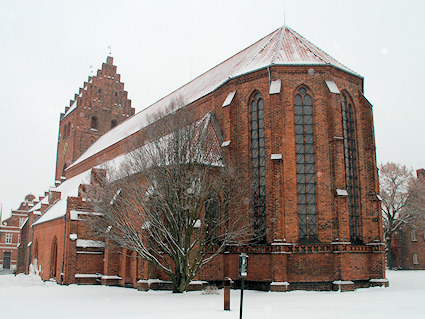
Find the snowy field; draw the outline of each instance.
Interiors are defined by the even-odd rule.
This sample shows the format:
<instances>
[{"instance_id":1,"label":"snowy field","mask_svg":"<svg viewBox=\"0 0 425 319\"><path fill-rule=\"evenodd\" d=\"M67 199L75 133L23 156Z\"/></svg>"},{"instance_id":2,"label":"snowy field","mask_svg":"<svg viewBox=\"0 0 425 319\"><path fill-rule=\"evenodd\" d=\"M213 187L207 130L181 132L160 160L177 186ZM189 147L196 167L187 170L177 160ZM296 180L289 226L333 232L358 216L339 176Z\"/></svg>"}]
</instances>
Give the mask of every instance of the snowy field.
<instances>
[{"instance_id":1,"label":"snowy field","mask_svg":"<svg viewBox=\"0 0 425 319\"><path fill-rule=\"evenodd\" d=\"M44 318L115 318L200 318L204 319L215 318L239 318L239 291L235 290L231 292L231 311L223 311L223 291L219 290L219 295L205 295L200 292L190 292L182 294L174 294L163 291L154 291L144 292L126 288L98 286L61 286L51 282L42 282L38 277L22 275L0 275L0 318ZM390 288L381 288L359 289L353 292L314 292L298 291L283 293L244 291L244 318L266 319L271 318L382 318L425 318L425 271L387 271L387 277L390 282Z\"/></svg>"}]
</instances>

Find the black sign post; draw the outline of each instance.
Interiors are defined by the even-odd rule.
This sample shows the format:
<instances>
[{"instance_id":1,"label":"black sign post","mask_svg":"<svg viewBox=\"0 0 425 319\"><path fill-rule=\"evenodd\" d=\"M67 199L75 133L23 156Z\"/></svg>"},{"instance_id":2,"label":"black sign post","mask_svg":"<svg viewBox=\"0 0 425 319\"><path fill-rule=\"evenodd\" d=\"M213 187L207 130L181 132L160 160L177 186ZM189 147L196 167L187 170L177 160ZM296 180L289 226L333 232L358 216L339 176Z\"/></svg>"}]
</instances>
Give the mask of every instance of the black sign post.
<instances>
[{"instance_id":1,"label":"black sign post","mask_svg":"<svg viewBox=\"0 0 425 319\"><path fill-rule=\"evenodd\" d=\"M245 253L241 253L239 257L239 275L241 278L241 288L240 307L240 314L239 318L242 319L243 299L244 283L244 279L247 275L248 257L249 256Z\"/></svg>"}]
</instances>

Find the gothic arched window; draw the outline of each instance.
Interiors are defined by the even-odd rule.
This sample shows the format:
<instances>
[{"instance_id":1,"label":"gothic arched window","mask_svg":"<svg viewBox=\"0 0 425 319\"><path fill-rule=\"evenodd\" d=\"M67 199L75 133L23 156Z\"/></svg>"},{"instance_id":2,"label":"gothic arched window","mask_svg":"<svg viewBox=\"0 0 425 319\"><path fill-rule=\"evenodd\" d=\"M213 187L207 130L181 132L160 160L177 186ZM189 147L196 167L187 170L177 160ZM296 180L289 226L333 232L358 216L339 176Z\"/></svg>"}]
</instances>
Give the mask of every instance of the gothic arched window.
<instances>
[{"instance_id":1,"label":"gothic arched window","mask_svg":"<svg viewBox=\"0 0 425 319\"><path fill-rule=\"evenodd\" d=\"M71 125L69 122L67 125L66 131L66 135L67 137L70 136L70 131Z\"/></svg>"},{"instance_id":2,"label":"gothic arched window","mask_svg":"<svg viewBox=\"0 0 425 319\"><path fill-rule=\"evenodd\" d=\"M358 180L357 157L355 135L355 125L353 108L351 104L347 102L346 96L342 93L342 117L343 127L344 149L344 154L346 178L346 184L348 195L349 224L350 232L350 239L356 242L359 238L359 203Z\"/></svg>"},{"instance_id":3,"label":"gothic arched window","mask_svg":"<svg viewBox=\"0 0 425 319\"><path fill-rule=\"evenodd\" d=\"M205 202L205 220L206 242L209 243L216 243L218 234L218 227L219 227L217 219L218 213L218 202L215 196L211 196L211 198Z\"/></svg>"},{"instance_id":4,"label":"gothic arched window","mask_svg":"<svg viewBox=\"0 0 425 319\"><path fill-rule=\"evenodd\" d=\"M311 96L307 94L306 89L302 87L298 90L298 94L294 98L295 120L295 143L296 149L297 183L298 208L299 226L299 236L300 240L316 240L316 203L314 155L313 120L313 112Z\"/></svg>"},{"instance_id":5,"label":"gothic arched window","mask_svg":"<svg viewBox=\"0 0 425 319\"><path fill-rule=\"evenodd\" d=\"M93 116L91 119L91 126L90 124L91 129L96 129L97 131L98 127L98 121L97 117Z\"/></svg>"},{"instance_id":6,"label":"gothic arched window","mask_svg":"<svg viewBox=\"0 0 425 319\"><path fill-rule=\"evenodd\" d=\"M255 93L250 105L251 109L251 148L252 170L253 199L254 219L254 227L256 238L260 242L266 240L266 196L265 157L265 149L264 126L263 101L259 93Z\"/></svg>"}]
</instances>

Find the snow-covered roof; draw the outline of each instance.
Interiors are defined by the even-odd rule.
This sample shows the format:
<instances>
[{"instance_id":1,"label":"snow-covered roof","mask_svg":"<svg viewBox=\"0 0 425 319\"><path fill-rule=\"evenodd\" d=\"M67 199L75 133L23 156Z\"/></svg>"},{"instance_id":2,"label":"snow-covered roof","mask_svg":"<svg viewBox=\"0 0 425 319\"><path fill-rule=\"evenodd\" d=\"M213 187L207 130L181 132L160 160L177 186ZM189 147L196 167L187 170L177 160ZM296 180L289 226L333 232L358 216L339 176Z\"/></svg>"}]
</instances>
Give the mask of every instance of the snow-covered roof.
<instances>
[{"instance_id":1,"label":"snow-covered roof","mask_svg":"<svg viewBox=\"0 0 425 319\"><path fill-rule=\"evenodd\" d=\"M32 213L31 212L39 210L41 207L42 201L39 202L31 208L28 212L28 213Z\"/></svg>"},{"instance_id":2,"label":"snow-covered roof","mask_svg":"<svg viewBox=\"0 0 425 319\"><path fill-rule=\"evenodd\" d=\"M77 108L78 105L77 100L75 100L70 107L66 113L64 114L63 118L67 117L73 110ZM81 96L81 92L80 95L78 96Z\"/></svg>"},{"instance_id":3,"label":"snow-covered roof","mask_svg":"<svg viewBox=\"0 0 425 319\"><path fill-rule=\"evenodd\" d=\"M81 239L77 239L76 243L76 247L89 248L100 248L105 247L105 242L101 241L91 240Z\"/></svg>"},{"instance_id":4,"label":"snow-covered roof","mask_svg":"<svg viewBox=\"0 0 425 319\"><path fill-rule=\"evenodd\" d=\"M44 213L33 225L35 225L59 218L63 217L66 213L67 203L67 197L74 197L78 196L78 189L80 184L84 184L89 182L91 168L73 177L66 180L61 184L55 188L51 188L52 191L61 192L61 198L48 208ZM211 125L214 129L214 135L208 135L209 138L215 138L218 146L220 144L222 138L214 117L211 113L207 113L203 118L196 123L204 133L202 134L208 134L208 129ZM108 168L113 171L118 170L122 164L130 159L132 152L135 152L139 150L136 150L129 153L122 154L106 162L95 166L97 168ZM220 166L222 165L220 149L214 149L205 154L201 153L199 158L207 163L207 164ZM71 211L71 220L78 220L78 214L92 214L94 213L79 211ZM164 140L171 137L171 133L170 135L163 136L160 140ZM151 143L147 143L139 148L142 149L151 145ZM44 198L39 204L43 202Z\"/></svg>"},{"instance_id":5,"label":"snow-covered roof","mask_svg":"<svg viewBox=\"0 0 425 319\"><path fill-rule=\"evenodd\" d=\"M90 169L67 180L55 188L51 189L55 191L61 192L61 198L55 203L47 209L44 213L33 225L36 225L48 221L59 218L64 216L66 212L67 198L69 196L78 196L78 189L79 185L85 183L89 180L90 174Z\"/></svg>"},{"instance_id":6,"label":"snow-covered roof","mask_svg":"<svg viewBox=\"0 0 425 319\"><path fill-rule=\"evenodd\" d=\"M169 108L175 100L183 98L184 105L191 103L214 91L231 79L273 65L330 65L356 76L360 76L336 60L293 30L285 26L276 30L250 46L233 56L166 96L109 131L101 137L86 150L69 168L79 163L131 135L148 125L153 115L170 113L175 110Z\"/></svg>"}]
</instances>

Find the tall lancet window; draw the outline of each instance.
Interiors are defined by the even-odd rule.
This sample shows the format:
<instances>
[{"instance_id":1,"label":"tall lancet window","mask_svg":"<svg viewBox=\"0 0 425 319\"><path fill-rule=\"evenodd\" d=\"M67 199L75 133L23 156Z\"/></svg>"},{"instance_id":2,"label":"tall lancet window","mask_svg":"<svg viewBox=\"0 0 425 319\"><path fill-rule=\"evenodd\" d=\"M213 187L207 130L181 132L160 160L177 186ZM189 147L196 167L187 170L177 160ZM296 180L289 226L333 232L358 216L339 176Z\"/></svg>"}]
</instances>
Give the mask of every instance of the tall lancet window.
<instances>
[{"instance_id":1,"label":"tall lancet window","mask_svg":"<svg viewBox=\"0 0 425 319\"><path fill-rule=\"evenodd\" d=\"M358 181L357 156L356 148L354 114L352 105L348 103L344 94L342 94L342 114L343 126L344 148L344 154L346 178L346 184L348 195L349 222L350 232L350 239L356 242L359 238L359 204Z\"/></svg>"},{"instance_id":2,"label":"tall lancet window","mask_svg":"<svg viewBox=\"0 0 425 319\"><path fill-rule=\"evenodd\" d=\"M297 180L298 209L299 225L299 236L300 240L316 240L316 208L315 179L314 156L313 121L312 98L308 95L305 88L300 88L294 100L295 114L295 142L296 148Z\"/></svg>"},{"instance_id":3,"label":"tall lancet window","mask_svg":"<svg viewBox=\"0 0 425 319\"><path fill-rule=\"evenodd\" d=\"M253 202L254 216L254 227L256 239L260 242L266 241L266 194L265 159L265 149L264 126L263 101L259 93L255 93L250 105L251 107L251 143L252 165Z\"/></svg>"}]
</instances>

